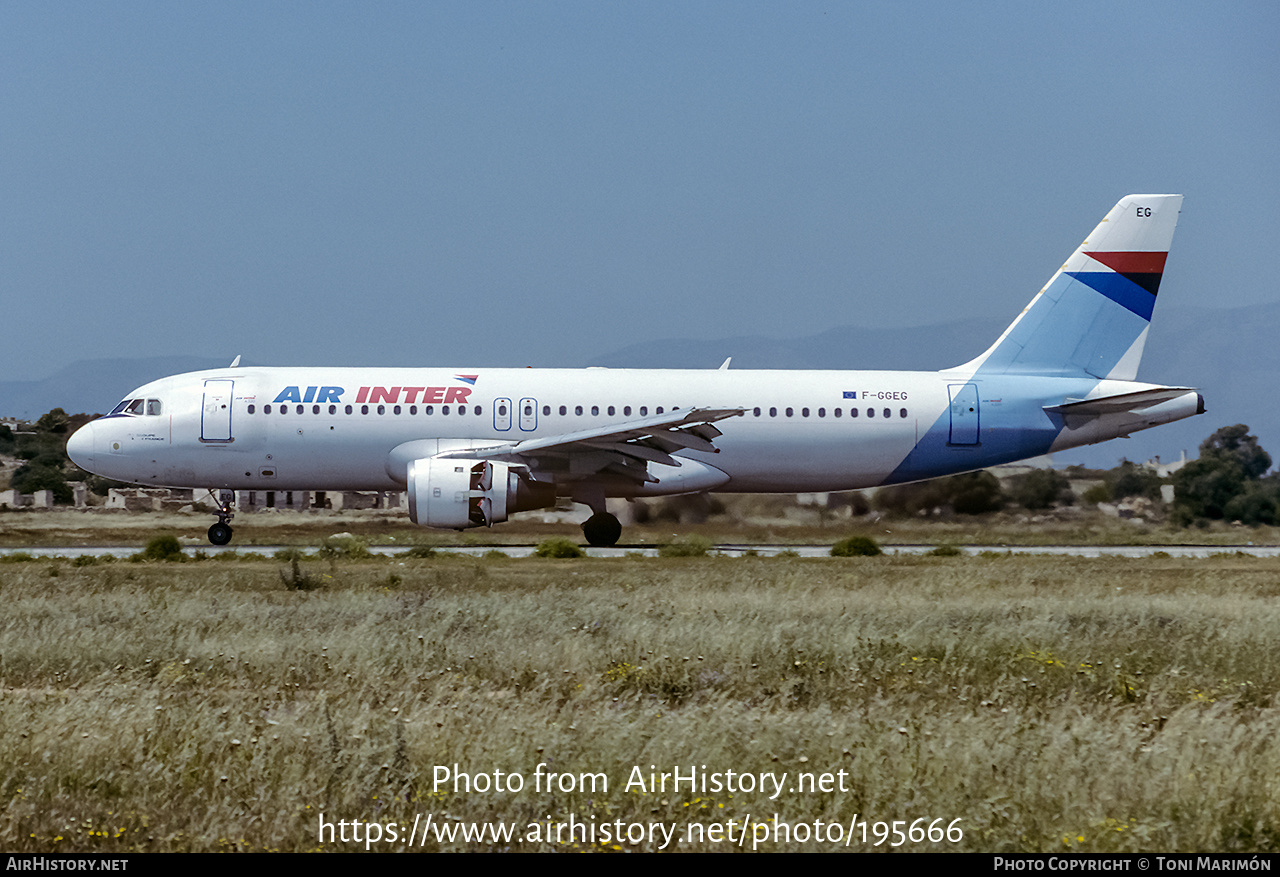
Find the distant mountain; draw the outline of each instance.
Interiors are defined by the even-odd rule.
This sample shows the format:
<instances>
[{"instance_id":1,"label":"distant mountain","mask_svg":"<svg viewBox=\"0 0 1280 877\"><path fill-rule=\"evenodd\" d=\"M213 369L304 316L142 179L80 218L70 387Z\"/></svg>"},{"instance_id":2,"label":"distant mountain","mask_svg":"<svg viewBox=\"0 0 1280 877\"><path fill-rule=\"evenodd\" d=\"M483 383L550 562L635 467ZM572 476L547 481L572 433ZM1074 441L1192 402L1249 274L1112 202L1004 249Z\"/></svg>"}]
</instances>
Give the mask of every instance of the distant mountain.
<instances>
[{"instance_id":1,"label":"distant mountain","mask_svg":"<svg viewBox=\"0 0 1280 877\"><path fill-rule=\"evenodd\" d=\"M33 419L56 407L62 408L68 413L106 413L132 389L159 378L178 373L228 366L227 359L212 359L190 356L171 356L136 359L123 358L77 361L66 366L50 377L34 381L0 381L0 416Z\"/></svg>"},{"instance_id":2,"label":"distant mountain","mask_svg":"<svg viewBox=\"0 0 1280 877\"><path fill-rule=\"evenodd\" d=\"M1103 444L1060 454L1054 462L1111 467L1122 457L1141 462L1155 455L1174 460L1183 449L1194 457L1200 442L1220 426L1245 422L1280 464L1280 415L1274 402L1280 376L1280 303L1235 309L1185 308L1156 312L1139 377L1157 383L1198 387L1206 398L1207 414ZM645 368L715 368L732 355L731 368L832 369L938 369L960 364L982 353L1006 326L1003 320L968 319L913 328L869 329L846 325L792 340L753 336L721 339L685 338L640 343L592 359L587 365ZM57 406L71 413L104 413L134 387L167 375L228 365L227 360L196 357L158 357L143 359L112 359L75 362L42 381L0 382L0 415L33 419Z\"/></svg>"}]
</instances>

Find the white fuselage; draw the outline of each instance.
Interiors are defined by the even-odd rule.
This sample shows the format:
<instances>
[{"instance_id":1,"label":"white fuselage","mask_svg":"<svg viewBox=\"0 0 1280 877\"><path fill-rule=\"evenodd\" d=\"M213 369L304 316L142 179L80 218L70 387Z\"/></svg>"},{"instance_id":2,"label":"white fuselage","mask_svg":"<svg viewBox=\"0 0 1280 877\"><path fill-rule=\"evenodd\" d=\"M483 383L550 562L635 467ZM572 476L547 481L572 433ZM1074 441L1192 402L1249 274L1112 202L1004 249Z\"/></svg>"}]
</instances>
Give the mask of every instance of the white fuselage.
<instances>
[{"instance_id":1,"label":"white fuselage","mask_svg":"<svg viewBox=\"0 0 1280 877\"><path fill-rule=\"evenodd\" d=\"M710 490L729 492L839 491L966 471L1113 437L1196 413L1195 392L1144 410L1093 419L1071 430L1044 409L1070 401L1148 388L1154 385L1064 377L1008 376L975 377L972 372L669 370L238 368L177 375L140 387L130 397L158 401L159 415L119 413L92 422L73 437L68 450L82 467L111 478L150 485L235 489L390 490L403 488L406 460L569 434L675 410L741 408L744 414L718 421L717 452L682 449L675 457L704 463L683 474L669 466L651 466L659 481L640 485L604 483L608 495L642 496ZM579 454L552 477L564 495L576 477Z\"/></svg>"}]
</instances>

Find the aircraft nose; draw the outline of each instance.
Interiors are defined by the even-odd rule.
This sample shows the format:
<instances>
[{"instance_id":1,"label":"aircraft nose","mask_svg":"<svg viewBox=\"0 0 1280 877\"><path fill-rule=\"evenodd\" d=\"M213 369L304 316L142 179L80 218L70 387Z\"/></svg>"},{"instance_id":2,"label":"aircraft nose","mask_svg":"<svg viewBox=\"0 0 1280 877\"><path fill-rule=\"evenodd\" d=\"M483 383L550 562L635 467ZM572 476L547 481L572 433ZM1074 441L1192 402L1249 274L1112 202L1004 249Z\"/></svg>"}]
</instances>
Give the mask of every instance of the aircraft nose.
<instances>
[{"instance_id":1,"label":"aircraft nose","mask_svg":"<svg viewBox=\"0 0 1280 877\"><path fill-rule=\"evenodd\" d=\"M79 428L67 441L66 450L68 456L77 466L87 471L91 471L94 460L94 424L90 422Z\"/></svg>"}]
</instances>

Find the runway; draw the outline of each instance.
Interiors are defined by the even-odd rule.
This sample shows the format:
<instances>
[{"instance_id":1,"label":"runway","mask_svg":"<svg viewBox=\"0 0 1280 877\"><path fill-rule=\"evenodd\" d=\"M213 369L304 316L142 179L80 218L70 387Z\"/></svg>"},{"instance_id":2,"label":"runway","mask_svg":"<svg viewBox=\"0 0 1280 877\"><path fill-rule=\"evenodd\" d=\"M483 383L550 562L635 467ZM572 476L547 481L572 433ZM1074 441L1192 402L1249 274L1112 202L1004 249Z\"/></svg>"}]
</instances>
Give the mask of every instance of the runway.
<instances>
[{"instance_id":1,"label":"runway","mask_svg":"<svg viewBox=\"0 0 1280 877\"><path fill-rule=\"evenodd\" d=\"M975 556L986 554L1047 555L1099 558L1104 557L1140 558L1159 553L1173 557L1198 558L1237 554L1258 557L1280 557L1280 546L1243 544L1221 546L1185 545L1108 546L1088 545L1077 546L1057 545L1025 546L985 545L955 546L964 555ZM23 554L39 557L59 557L73 560L83 556L127 558L143 549L139 546L0 548L0 557ZM830 556L830 545L768 545L722 544L713 547L709 553L723 557L742 557L754 552L757 557L772 557L787 552L806 558ZM497 551L513 558L532 557L536 545L485 545L481 546L433 546L438 553L478 556ZM260 554L269 557L277 551L292 546L272 545L221 546L203 545L183 545L185 553L200 551L209 556L234 551L244 554ZM658 557L659 547L651 545L632 545L607 548L582 547L590 558L619 558L631 556ZM938 546L927 544L881 546L886 555L924 555ZM373 555L396 556L414 546L378 545L368 549ZM306 553L315 554L316 549L306 549Z\"/></svg>"}]
</instances>

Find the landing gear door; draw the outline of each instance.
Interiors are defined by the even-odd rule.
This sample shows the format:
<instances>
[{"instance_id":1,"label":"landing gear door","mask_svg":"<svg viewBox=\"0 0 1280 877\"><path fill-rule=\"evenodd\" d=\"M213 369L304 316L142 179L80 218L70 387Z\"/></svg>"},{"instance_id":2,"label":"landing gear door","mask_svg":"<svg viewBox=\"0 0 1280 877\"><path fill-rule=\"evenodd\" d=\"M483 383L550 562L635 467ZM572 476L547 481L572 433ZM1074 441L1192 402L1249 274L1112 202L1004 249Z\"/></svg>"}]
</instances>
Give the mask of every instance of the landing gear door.
<instances>
[{"instance_id":1,"label":"landing gear door","mask_svg":"<svg viewBox=\"0 0 1280 877\"><path fill-rule=\"evenodd\" d=\"M523 431L532 431L536 429L537 425L537 403L535 399L529 398L524 398L520 400L519 416L520 429Z\"/></svg>"},{"instance_id":2,"label":"landing gear door","mask_svg":"<svg viewBox=\"0 0 1280 877\"><path fill-rule=\"evenodd\" d=\"M961 385L949 385L950 399L950 445L979 445L979 409L978 388L976 384L969 383Z\"/></svg>"},{"instance_id":3,"label":"landing gear door","mask_svg":"<svg viewBox=\"0 0 1280 877\"><path fill-rule=\"evenodd\" d=\"M214 379L205 381L201 419L201 430L200 441L208 443L229 443L233 441L231 424L233 380Z\"/></svg>"}]
</instances>

